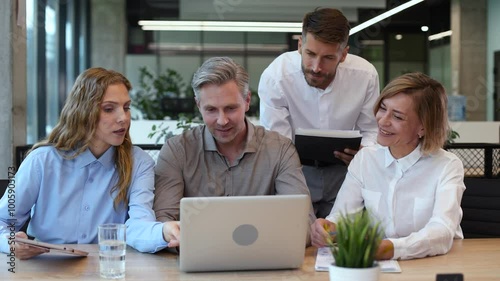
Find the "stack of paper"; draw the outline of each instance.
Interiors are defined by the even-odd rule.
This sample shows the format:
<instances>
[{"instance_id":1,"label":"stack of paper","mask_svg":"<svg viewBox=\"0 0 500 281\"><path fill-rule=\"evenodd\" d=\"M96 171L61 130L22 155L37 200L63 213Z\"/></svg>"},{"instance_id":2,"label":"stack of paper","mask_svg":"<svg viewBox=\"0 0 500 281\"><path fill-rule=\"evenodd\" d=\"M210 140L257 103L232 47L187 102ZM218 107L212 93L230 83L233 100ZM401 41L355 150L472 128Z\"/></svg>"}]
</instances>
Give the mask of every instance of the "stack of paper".
<instances>
[{"instance_id":1,"label":"stack of paper","mask_svg":"<svg viewBox=\"0 0 500 281\"><path fill-rule=\"evenodd\" d=\"M331 248L326 247L318 248L316 260L315 265L315 271L329 271L329 265L333 263L334 259L330 249ZM399 264L396 260L386 260L382 261L378 261L382 273L383 272L399 273L402 271Z\"/></svg>"}]
</instances>

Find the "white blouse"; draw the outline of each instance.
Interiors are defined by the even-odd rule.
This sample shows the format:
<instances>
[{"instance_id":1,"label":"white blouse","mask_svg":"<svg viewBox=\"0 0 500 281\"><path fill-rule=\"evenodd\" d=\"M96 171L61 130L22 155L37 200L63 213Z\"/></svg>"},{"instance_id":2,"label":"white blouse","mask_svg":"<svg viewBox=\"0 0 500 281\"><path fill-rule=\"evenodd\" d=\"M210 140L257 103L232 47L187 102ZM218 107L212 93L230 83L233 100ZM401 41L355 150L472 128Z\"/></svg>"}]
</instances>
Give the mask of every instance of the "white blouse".
<instances>
[{"instance_id":1,"label":"white blouse","mask_svg":"<svg viewBox=\"0 0 500 281\"><path fill-rule=\"evenodd\" d=\"M395 159L391 154L388 148L377 145L372 147L365 147L358 152L349 166L346 178L340 190L333 208L327 219L333 222L338 220L340 213L352 213L365 208L380 221L385 232L385 237L394 243L394 259L408 259L445 254L450 250L454 238L464 238L460 225L462 217L462 211L460 205L465 186L463 181L464 173L462 162L453 154L442 149L433 154L425 156L421 153L420 145L408 155L400 159Z\"/></svg>"}]
</instances>

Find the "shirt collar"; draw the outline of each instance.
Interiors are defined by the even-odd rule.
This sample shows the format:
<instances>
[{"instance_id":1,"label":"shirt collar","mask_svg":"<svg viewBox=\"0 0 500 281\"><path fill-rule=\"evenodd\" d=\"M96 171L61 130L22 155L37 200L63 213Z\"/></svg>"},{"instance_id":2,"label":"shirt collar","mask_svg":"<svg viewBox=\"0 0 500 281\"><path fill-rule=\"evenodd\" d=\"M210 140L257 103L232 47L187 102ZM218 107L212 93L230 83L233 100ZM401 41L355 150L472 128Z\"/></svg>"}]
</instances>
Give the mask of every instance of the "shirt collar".
<instances>
[{"instance_id":1,"label":"shirt collar","mask_svg":"<svg viewBox=\"0 0 500 281\"><path fill-rule=\"evenodd\" d=\"M343 62L341 62L337 68L336 73L334 78L328 86L324 90L317 88L322 93L331 93L333 88L337 86L333 86L336 85L339 83L343 83L341 82L335 82L337 81L340 74L343 70ZM349 54L348 55L349 57ZM346 58L347 60L347 57Z\"/></svg>"},{"instance_id":2,"label":"shirt collar","mask_svg":"<svg viewBox=\"0 0 500 281\"><path fill-rule=\"evenodd\" d=\"M204 150L209 151L217 151L217 149L214 137L211 134L206 125L204 125L203 132L204 146Z\"/></svg>"},{"instance_id":3,"label":"shirt collar","mask_svg":"<svg viewBox=\"0 0 500 281\"><path fill-rule=\"evenodd\" d=\"M245 121L247 130L246 143L245 147L244 152L253 152L257 151L257 144L256 140L254 136L255 132L255 127L245 116ZM211 134L206 125L205 124L203 131L204 145L204 149L207 151L218 151L214 137Z\"/></svg>"},{"instance_id":4,"label":"shirt collar","mask_svg":"<svg viewBox=\"0 0 500 281\"><path fill-rule=\"evenodd\" d=\"M106 168L113 168L115 165L114 157L116 148L112 145L101 157L97 159L88 148L74 159L75 162L77 167L82 168L93 163L97 161L98 162L103 166Z\"/></svg>"},{"instance_id":5,"label":"shirt collar","mask_svg":"<svg viewBox=\"0 0 500 281\"><path fill-rule=\"evenodd\" d=\"M257 140L255 134L255 125L246 118L245 119L247 130L247 135L246 144L244 152L256 152L257 150L258 145Z\"/></svg>"},{"instance_id":6,"label":"shirt collar","mask_svg":"<svg viewBox=\"0 0 500 281\"><path fill-rule=\"evenodd\" d=\"M386 168L390 166L393 162L397 162L403 172L404 172L414 165L423 155L421 151L421 144L419 144L411 153L404 157L399 159L395 159L390 152L389 148L387 147L383 147L383 148L385 152L385 166Z\"/></svg>"}]
</instances>

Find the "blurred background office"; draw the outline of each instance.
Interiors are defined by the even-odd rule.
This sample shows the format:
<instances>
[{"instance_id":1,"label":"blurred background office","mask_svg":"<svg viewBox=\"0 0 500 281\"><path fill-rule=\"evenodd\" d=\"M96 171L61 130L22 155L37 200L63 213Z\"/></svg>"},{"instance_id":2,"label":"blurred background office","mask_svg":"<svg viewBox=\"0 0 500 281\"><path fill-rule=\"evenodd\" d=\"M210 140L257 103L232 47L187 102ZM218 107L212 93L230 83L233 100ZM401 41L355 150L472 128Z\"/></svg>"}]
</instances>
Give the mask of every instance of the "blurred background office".
<instances>
[{"instance_id":1,"label":"blurred background office","mask_svg":"<svg viewBox=\"0 0 500 281\"><path fill-rule=\"evenodd\" d=\"M444 84L450 97L450 118L454 121L500 121L500 99L497 94L500 86L500 43L500 0L424 0L416 1L374 0L100 0L0 0L0 84L0 123L2 130L0 137L0 178L7 178L7 168L14 165L14 147L31 144L44 137L56 123L67 94L77 75L89 67L101 66L123 72L135 87L137 118L162 119L154 112L143 112L150 93L155 91L162 97L156 105L161 114L176 119L176 113L194 111L189 84L193 73L207 57L224 55L232 57L249 71L252 90L256 91L261 72L276 57L284 51L296 50L302 16L317 7L332 7L340 9L356 29L350 38L350 52L361 56L374 64L379 73L381 88L391 79L403 73L418 71L426 73ZM402 5L409 7L365 28L358 28L361 24ZM239 27L236 23L209 28L207 23L193 23L193 21L246 22ZM191 26L180 26L180 21L191 21ZM247 26L259 21L260 28ZM169 25L169 21L176 21L177 25ZM288 30L285 23L291 23Z\"/></svg>"}]
</instances>

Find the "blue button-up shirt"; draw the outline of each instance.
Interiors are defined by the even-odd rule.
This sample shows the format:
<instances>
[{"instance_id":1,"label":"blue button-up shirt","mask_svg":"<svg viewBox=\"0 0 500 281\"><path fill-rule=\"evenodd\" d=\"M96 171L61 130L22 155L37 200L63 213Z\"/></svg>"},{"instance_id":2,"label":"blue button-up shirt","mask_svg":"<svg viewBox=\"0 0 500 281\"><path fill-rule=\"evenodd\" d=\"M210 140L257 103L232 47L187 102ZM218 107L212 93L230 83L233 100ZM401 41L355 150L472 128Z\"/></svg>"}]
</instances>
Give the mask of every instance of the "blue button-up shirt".
<instances>
[{"instance_id":1,"label":"blue button-up shirt","mask_svg":"<svg viewBox=\"0 0 500 281\"><path fill-rule=\"evenodd\" d=\"M97 226L104 223L127 223L126 243L142 252L155 252L166 247L162 232L162 223L156 221L152 208L154 185L154 162L149 155L137 147L133 147L133 161L132 180L128 192L128 208L122 203L114 209L113 202L117 192L111 193L111 189L117 184L118 176L114 160L115 148L111 147L98 159L88 150L73 159L65 159L58 150L51 146L45 146L32 151L22 163L15 177L15 182L9 186L14 192L8 190L0 200L0 251L8 253L10 247L8 237L11 233L11 225L15 224L15 231L19 230L31 214L31 220L27 229L28 234L43 242L59 244L80 244L97 243Z\"/></svg>"}]
</instances>

